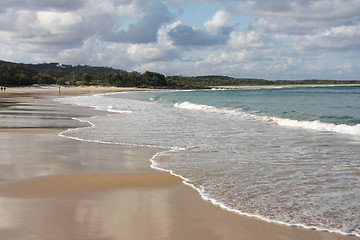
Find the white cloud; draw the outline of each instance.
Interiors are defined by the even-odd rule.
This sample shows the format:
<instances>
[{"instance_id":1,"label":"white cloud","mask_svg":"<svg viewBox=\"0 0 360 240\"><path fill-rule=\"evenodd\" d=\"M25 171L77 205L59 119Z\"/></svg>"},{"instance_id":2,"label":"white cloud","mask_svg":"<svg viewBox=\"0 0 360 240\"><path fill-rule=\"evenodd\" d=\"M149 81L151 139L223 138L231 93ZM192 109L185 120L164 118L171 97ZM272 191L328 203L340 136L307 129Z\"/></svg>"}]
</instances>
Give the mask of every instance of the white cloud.
<instances>
[{"instance_id":1,"label":"white cloud","mask_svg":"<svg viewBox=\"0 0 360 240\"><path fill-rule=\"evenodd\" d=\"M218 55L216 54L211 54L206 58L204 62L205 62L208 64L216 65L221 64L228 64L235 63L244 62L248 60L251 60L253 54L245 50L243 50L241 51L222 52L222 53Z\"/></svg>"},{"instance_id":2,"label":"white cloud","mask_svg":"<svg viewBox=\"0 0 360 240\"><path fill-rule=\"evenodd\" d=\"M131 60L138 61L155 61L160 60L163 58L164 52L162 51L156 46L149 44L131 44L127 51L127 54Z\"/></svg>"},{"instance_id":3,"label":"white cloud","mask_svg":"<svg viewBox=\"0 0 360 240\"><path fill-rule=\"evenodd\" d=\"M254 31L252 31L248 33L238 32L232 32L230 35L229 43L231 47L235 49L252 48L260 48L265 46L265 44L260 38L260 34Z\"/></svg>"},{"instance_id":4,"label":"white cloud","mask_svg":"<svg viewBox=\"0 0 360 240\"><path fill-rule=\"evenodd\" d=\"M179 58L178 51L174 45L173 47L173 42L168 35L169 32L181 24L180 20L176 22L164 25L158 30L157 35L157 43L137 44L132 44L128 47L127 51L127 55L132 61L139 62L143 61L147 62L154 61L170 61Z\"/></svg>"},{"instance_id":5,"label":"white cloud","mask_svg":"<svg viewBox=\"0 0 360 240\"><path fill-rule=\"evenodd\" d=\"M343 50L360 50L360 41L359 43L360 35L360 25L356 26L346 26L334 27L319 33L313 35L309 35L293 38L296 40L295 47L300 51L308 51L321 50L323 49L336 51Z\"/></svg>"},{"instance_id":6,"label":"white cloud","mask_svg":"<svg viewBox=\"0 0 360 240\"><path fill-rule=\"evenodd\" d=\"M220 10L216 12L216 13L211 19L204 23L204 24L206 31L210 33L211 34L217 34L220 29L228 26L228 24L230 17L229 13L223 10Z\"/></svg>"},{"instance_id":7,"label":"white cloud","mask_svg":"<svg viewBox=\"0 0 360 240\"><path fill-rule=\"evenodd\" d=\"M168 75L174 74L183 75L218 74L243 77L261 77L269 79L285 78L289 79L310 78L339 78L345 77L359 78L360 27L360 0L275 0L214 1L194 0L207 8L201 9L201 16L193 16L183 19L187 14L176 14L190 8L194 1L171 0L167 1L155 0L61 0L57 1L39 0L3 0L0 6L0 44L1 58L8 61L27 62L60 61L69 64L91 64L115 67L128 70L158 71Z\"/></svg>"},{"instance_id":8,"label":"white cloud","mask_svg":"<svg viewBox=\"0 0 360 240\"><path fill-rule=\"evenodd\" d=\"M62 13L64 12L57 12L41 11L37 13L38 24L39 23L38 27L52 34L65 34L75 25L81 23L82 19L81 17L73 13L68 12Z\"/></svg>"},{"instance_id":9,"label":"white cloud","mask_svg":"<svg viewBox=\"0 0 360 240\"><path fill-rule=\"evenodd\" d=\"M182 24L180 20L178 20L172 23L163 25L158 31L157 35L157 39L160 46L158 47L165 48L163 47L170 48L174 48L172 39L169 37L168 33L172 30L176 28L178 26Z\"/></svg>"},{"instance_id":10,"label":"white cloud","mask_svg":"<svg viewBox=\"0 0 360 240\"><path fill-rule=\"evenodd\" d=\"M268 31L281 32L291 34L306 34L330 27L347 25L352 21L357 21L360 11L360 0L318 0L314 1L304 0L295 0L291 1L283 0L272 1L264 0L252 0L238 3L236 9L239 14L249 13L250 12L258 17L256 21L251 25L256 28L261 27Z\"/></svg>"},{"instance_id":11,"label":"white cloud","mask_svg":"<svg viewBox=\"0 0 360 240\"><path fill-rule=\"evenodd\" d=\"M138 13L138 9L136 5L136 1L131 1L125 2L127 1L105 0L100 1L96 0L88 0L87 4L85 8L80 11L84 15L98 15L99 13L106 14L109 16L126 17L137 19L141 18L141 14Z\"/></svg>"}]
</instances>

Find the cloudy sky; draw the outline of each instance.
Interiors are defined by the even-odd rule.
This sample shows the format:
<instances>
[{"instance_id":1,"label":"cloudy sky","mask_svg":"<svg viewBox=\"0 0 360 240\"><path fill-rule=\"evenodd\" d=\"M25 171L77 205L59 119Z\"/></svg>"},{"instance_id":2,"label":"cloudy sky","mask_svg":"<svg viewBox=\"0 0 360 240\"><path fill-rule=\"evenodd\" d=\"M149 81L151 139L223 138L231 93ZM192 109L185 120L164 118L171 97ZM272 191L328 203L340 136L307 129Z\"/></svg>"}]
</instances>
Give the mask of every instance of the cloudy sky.
<instances>
[{"instance_id":1,"label":"cloudy sky","mask_svg":"<svg viewBox=\"0 0 360 240\"><path fill-rule=\"evenodd\" d=\"M199 0L49 0L0 0L0 60L26 63L57 62L76 65L83 64L112 67L129 71L154 71L169 75L226 75L234 77L249 77L271 79L360 79L360 0L225 0L219 1Z\"/></svg>"}]
</instances>

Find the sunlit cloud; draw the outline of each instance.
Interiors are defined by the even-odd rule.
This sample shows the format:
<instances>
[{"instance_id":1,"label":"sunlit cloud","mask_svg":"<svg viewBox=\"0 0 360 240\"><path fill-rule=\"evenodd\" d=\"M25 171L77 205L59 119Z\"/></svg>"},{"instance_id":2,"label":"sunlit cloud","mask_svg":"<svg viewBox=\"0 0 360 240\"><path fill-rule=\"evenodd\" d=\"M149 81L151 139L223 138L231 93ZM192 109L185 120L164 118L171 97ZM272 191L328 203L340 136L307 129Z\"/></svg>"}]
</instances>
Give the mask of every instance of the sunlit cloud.
<instances>
[{"instance_id":1,"label":"sunlit cloud","mask_svg":"<svg viewBox=\"0 0 360 240\"><path fill-rule=\"evenodd\" d=\"M270 1L266 0L222 1L212 1L200 0L196 1L124 0L61 0L57 1L39 0L3 0L0 7L0 47L2 60L21 62L35 62L54 61L69 64L89 64L119 68L126 70L157 71L167 75L190 75L209 74L228 75L236 77L259 77L269 79L302 79L307 78L358 79L360 75L359 64L360 0L296 0L290 1L286 0ZM187 13L196 6L202 6L194 13L201 13L201 18Z\"/></svg>"}]
</instances>

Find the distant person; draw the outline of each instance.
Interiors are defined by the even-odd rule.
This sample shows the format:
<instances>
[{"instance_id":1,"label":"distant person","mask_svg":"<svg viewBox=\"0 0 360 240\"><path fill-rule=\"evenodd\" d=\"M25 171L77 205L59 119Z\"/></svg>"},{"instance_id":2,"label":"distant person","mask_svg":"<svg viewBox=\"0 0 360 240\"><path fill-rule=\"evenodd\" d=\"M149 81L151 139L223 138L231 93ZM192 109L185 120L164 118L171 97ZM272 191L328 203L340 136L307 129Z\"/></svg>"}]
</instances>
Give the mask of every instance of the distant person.
<instances>
[{"instance_id":1,"label":"distant person","mask_svg":"<svg viewBox=\"0 0 360 240\"><path fill-rule=\"evenodd\" d=\"M1 87L1 91L3 91L3 87Z\"/></svg>"}]
</instances>

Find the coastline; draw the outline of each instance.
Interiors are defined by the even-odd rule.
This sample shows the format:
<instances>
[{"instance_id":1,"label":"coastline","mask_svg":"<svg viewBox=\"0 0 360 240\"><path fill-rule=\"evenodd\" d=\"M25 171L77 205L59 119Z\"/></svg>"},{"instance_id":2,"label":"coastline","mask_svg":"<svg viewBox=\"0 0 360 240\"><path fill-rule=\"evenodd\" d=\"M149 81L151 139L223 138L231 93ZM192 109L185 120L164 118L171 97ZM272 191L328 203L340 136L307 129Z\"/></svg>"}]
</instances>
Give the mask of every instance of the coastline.
<instances>
[{"instance_id":1,"label":"coastline","mask_svg":"<svg viewBox=\"0 0 360 240\"><path fill-rule=\"evenodd\" d=\"M37 90L31 89L18 89L0 100L11 100L10 105L15 106L24 102L31 103L32 110L40 110L44 107L53 109L54 115L66 116L66 118L55 118L55 129L50 126L43 126L43 122L32 119L36 123L23 126L9 126L0 130L1 156L6 156L1 165L0 208L4 221L0 221L0 235L8 239L16 239L21 236L30 239L83 239L96 238L119 239L220 239L360 239L356 237L286 226L232 213L203 200L196 191L181 183L180 179L173 177L169 174L151 169L149 159L161 149L141 147L133 147L85 142L59 137L58 134L68 128L83 125L72 119L73 115L87 116L100 115L99 111L73 106L66 106L53 102L51 98L58 95L55 88ZM119 91L129 91L122 88L112 89L104 88L90 89L76 89L63 94L74 94ZM158 176L158 182L153 182L153 176ZM16 93L26 94L19 97Z\"/></svg>"},{"instance_id":2,"label":"coastline","mask_svg":"<svg viewBox=\"0 0 360 240\"><path fill-rule=\"evenodd\" d=\"M21 87L9 87L5 89L7 90L0 92L4 95L8 93L27 94L42 94L42 93L50 95L71 95L75 94L96 93L121 92L122 91L142 91L155 90L153 89L142 88L128 87L109 87L87 86L81 86L77 87L71 86L57 86L49 85L51 86L43 85L35 85L37 86Z\"/></svg>"},{"instance_id":3,"label":"coastline","mask_svg":"<svg viewBox=\"0 0 360 240\"><path fill-rule=\"evenodd\" d=\"M217 89L250 89L269 88L285 88L287 87L291 88L296 87L325 87L342 86L346 87L347 86L360 86L360 84L324 84L326 85L320 84L316 85L310 84L311 85L307 84L302 85L298 84L294 84L290 85L266 85L242 86L212 86L213 88Z\"/></svg>"},{"instance_id":4,"label":"coastline","mask_svg":"<svg viewBox=\"0 0 360 240\"><path fill-rule=\"evenodd\" d=\"M129 91L161 91L168 90L173 91L174 89L162 89L147 88L125 87L114 87L92 86L73 86L43 85L34 85L36 86L22 87L9 87L5 90L1 92L1 97L5 97L7 93L15 94L36 94L59 95L71 95L75 94L98 93L118 92ZM255 85L233 86L209 86L210 88L217 89L244 89L267 88L273 88L296 87L316 87L349 86L360 86L360 84L317 84L319 85L306 84L302 85L298 84L294 84L292 85ZM183 90L181 89L176 89L174 90Z\"/></svg>"}]
</instances>

